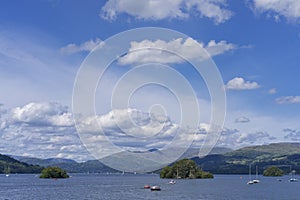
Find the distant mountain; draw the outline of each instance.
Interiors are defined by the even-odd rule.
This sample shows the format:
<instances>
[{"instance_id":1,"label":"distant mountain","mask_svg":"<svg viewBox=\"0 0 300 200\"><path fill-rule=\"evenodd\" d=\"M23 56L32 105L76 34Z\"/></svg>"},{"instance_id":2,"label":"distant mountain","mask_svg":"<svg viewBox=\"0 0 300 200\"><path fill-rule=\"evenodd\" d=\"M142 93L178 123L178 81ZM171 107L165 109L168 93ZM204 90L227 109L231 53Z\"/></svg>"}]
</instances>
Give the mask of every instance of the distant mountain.
<instances>
[{"instance_id":1,"label":"distant mountain","mask_svg":"<svg viewBox=\"0 0 300 200\"><path fill-rule=\"evenodd\" d=\"M191 158L204 170L209 171L213 173L230 174L243 174L248 173L249 165L250 163L253 167L252 173L255 173L254 166L258 165L260 174L269 166L277 166L283 170L287 173L290 172L290 167L291 167L300 173L300 143L276 143L274 144L264 145L247 147L243 148L220 155L209 155L202 158L195 157Z\"/></svg>"},{"instance_id":2,"label":"distant mountain","mask_svg":"<svg viewBox=\"0 0 300 200\"><path fill-rule=\"evenodd\" d=\"M43 168L39 166L35 165L31 165L23 162L21 162L15 159L5 155L1 155L0 153L0 173L40 173Z\"/></svg>"},{"instance_id":3,"label":"distant mountain","mask_svg":"<svg viewBox=\"0 0 300 200\"><path fill-rule=\"evenodd\" d=\"M13 157L15 159L20 161L26 163L34 165L39 165L45 167L56 165L62 163L77 163L76 161L69 159L57 158L53 158L43 159L30 157L22 156L10 156Z\"/></svg>"},{"instance_id":4,"label":"distant mountain","mask_svg":"<svg viewBox=\"0 0 300 200\"><path fill-rule=\"evenodd\" d=\"M92 160L80 163L70 159L54 158L42 159L23 156L12 156L16 159L22 162L25 162L29 164L35 165L39 165L45 167L52 166L56 166L61 168L65 170L69 173L105 173L109 172L110 173L114 173L119 172L101 163L100 161L96 160Z\"/></svg>"},{"instance_id":5,"label":"distant mountain","mask_svg":"<svg viewBox=\"0 0 300 200\"><path fill-rule=\"evenodd\" d=\"M89 173L87 172L94 173L116 173L120 172L120 171L113 169L105 165L99 161L97 160L92 160L80 163L70 159L54 158L43 159L21 156L11 156L14 158L22 162L34 165L39 165L45 167L52 166L56 166L61 168L65 170L70 173ZM190 148L180 157L183 158L191 158L197 156L199 152L199 148ZM231 149L220 147L214 147L211 153L213 154L218 153L224 153L232 151ZM150 152L159 151L158 149L151 149ZM127 164L125 163L121 163L125 165ZM117 156L122 156L120 155L114 155Z\"/></svg>"}]
</instances>

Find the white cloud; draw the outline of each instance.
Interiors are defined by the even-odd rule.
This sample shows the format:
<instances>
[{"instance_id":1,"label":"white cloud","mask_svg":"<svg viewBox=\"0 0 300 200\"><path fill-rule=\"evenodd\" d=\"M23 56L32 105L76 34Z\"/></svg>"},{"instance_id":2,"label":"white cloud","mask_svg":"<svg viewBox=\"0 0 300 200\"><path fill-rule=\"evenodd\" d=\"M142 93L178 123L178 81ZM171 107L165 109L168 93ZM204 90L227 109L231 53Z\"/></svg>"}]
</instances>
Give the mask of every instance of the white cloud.
<instances>
[{"instance_id":1,"label":"white cloud","mask_svg":"<svg viewBox=\"0 0 300 200\"><path fill-rule=\"evenodd\" d=\"M164 116L157 116L152 114L146 113L136 109L127 109L123 110L113 110L108 113L104 115L99 116L89 117L84 120L80 120L80 123L78 124L80 131L84 136L84 141L87 141L91 146L96 142L102 142L105 136L109 141L122 148L133 150L147 150L146 147L151 146L157 148L162 148L162 146L157 145L161 141L165 141L160 144L167 144L174 137L177 132L178 126L177 124L171 122L169 118Z\"/></svg>"},{"instance_id":2,"label":"white cloud","mask_svg":"<svg viewBox=\"0 0 300 200\"><path fill-rule=\"evenodd\" d=\"M259 88L260 86L259 84L255 82L246 81L242 78L240 77L236 77L226 83L226 88L230 90L250 90Z\"/></svg>"},{"instance_id":3,"label":"white cloud","mask_svg":"<svg viewBox=\"0 0 300 200\"><path fill-rule=\"evenodd\" d=\"M269 14L274 14L274 19L275 21L279 21L279 15L283 16L289 20L298 20L300 17L300 1L298 0L253 0L253 5L255 9L256 10L260 12L266 12Z\"/></svg>"},{"instance_id":4,"label":"white cloud","mask_svg":"<svg viewBox=\"0 0 300 200\"><path fill-rule=\"evenodd\" d=\"M257 144L259 142L261 144L267 141L268 141L276 139L275 137L271 136L266 132L256 132L254 133L242 133L238 139L237 140L238 143L255 144Z\"/></svg>"},{"instance_id":5,"label":"white cloud","mask_svg":"<svg viewBox=\"0 0 300 200\"><path fill-rule=\"evenodd\" d=\"M22 107L18 107L7 110L0 118L0 124L5 122L5 126L0 128L0 152L3 154L23 155L25 153L32 156L43 158L56 157L57 154L62 153L67 153L75 158L79 161L84 160L93 159L81 144L79 137L76 132L73 122L72 115L68 110L68 108L57 103L38 103L32 102Z\"/></svg>"},{"instance_id":6,"label":"white cloud","mask_svg":"<svg viewBox=\"0 0 300 200\"><path fill-rule=\"evenodd\" d=\"M236 119L235 118L235 123L246 123L250 122L250 119L246 117L242 116L243 117L240 117Z\"/></svg>"},{"instance_id":7,"label":"white cloud","mask_svg":"<svg viewBox=\"0 0 300 200\"><path fill-rule=\"evenodd\" d=\"M241 132L240 130L236 129L224 128L224 129L218 142L219 147L220 146L225 146L231 148L238 148L247 146L255 144L257 145L259 144L263 144L270 143L271 141L276 139L276 137L272 136L268 133L264 131L248 132Z\"/></svg>"},{"instance_id":8,"label":"white cloud","mask_svg":"<svg viewBox=\"0 0 300 200\"><path fill-rule=\"evenodd\" d=\"M279 104L293 104L300 103L300 96L283 96L278 98L277 97L276 102Z\"/></svg>"},{"instance_id":9,"label":"white cloud","mask_svg":"<svg viewBox=\"0 0 300 200\"><path fill-rule=\"evenodd\" d=\"M204 59L209 57L207 56L214 56L222 54L228 51L233 50L237 48L237 46L231 43L229 43L223 40L219 42L212 40L206 45L191 38L184 39L182 38L178 38L171 41L155 40L157 41L144 40L140 42L133 41L129 50L129 53L119 59L118 62L123 65L137 63L146 63L150 62L169 63L179 63L184 61L180 56L181 56L185 59ZM208 52L203 51L199 52L199 46L206 50ZM180 55L178 56L174 53L175 52Z\"/></svg>"},{"instance_id":10,"label":"white cloud","mask_svg":"<svg viewBox=\"0 0 300 200\"><path fill-rule=\"evenodd\" d=\"M298 131L294 129L287 128L283 129L283 132L287 134L284 136L284 139L295 141L300 141L300 133L299 129Z\"/></svg>"},{"instance_id":11,"label":"white cloud","mask_svg":"<svg viewBox=\"0 0 300 200\"><path fill-rule=\"evenodd\" d=\"M196 7L197 11L199 11L200 15L208 18L214 20L214 21L216 24L223 23L228 20L233 16L233 13L223 7L226 6L226 1L224 0L189 0L191 1L186 1L186 3L188 6L188 8L193 7L193 6Z\"/></svg>"},{"instance_id":12,"label":"white cloud","mask_svg":"<svg viewBox=\"0 0 300 200\"><path fill-rule=\"evenodd\" d=\"M94 39L96 40L90 40L85 42L78 45L77 45L73 43L69 44L65 46L60 49L63 54L72 54L80 52L89 52L93 50L93 49L99 45L103 45L104 43L103 41L98 38Z\"/></svg>"},{"instance_id":13,"label":"white cloud","mask_svg":"<svg viewBox=\"0 0 300 200\"><path fill-rule=\"evenodd\" d=\"M273 88L269 90L268 93L271 94L276 94L277 92L276 88Z\"/></svg>"},{"instance_id":14,"label":"white cloud","mask_svg":"<svg viewBox=\"0 0 300 200\"><path fill-rule=\"evenodd\" d=\"M87 139L88 144L91 144L91 149L98 149L97 153L102 153L109 156L112 152L108 149L99 148L104 140L109 140L113 144L119 146L122 150L143 151L154 148L159 149L164 147L169 144L178 133L179 125L171 121L169 117L152 113L152 114L135 109L114 110L103 115L84 118L78 125L84 134L79 138L71 119L72 116L67 107L61 105L57 103L30 103L24 106L11 109L4 109L0 116L0 124L5 123L0 128L0 152L6 154L11 154L22 155L25 153L32 156L44 158L51 157L62 157L69 158L81 161L93 158L85 149L81 142L82 137ZM276 134L276 130L281 130L280 126L290 127L294 122L287 123L281 120L270 121L273 117L269 119L259 117L248 114L245 116L251 116L251 122L242 124L236 123L231 119L233 128L224 128L217 145L233 148L237 148L255 144L263 144L273 142L275 138L267 132L271 132L277 137L284 137ZM179 146L189 141L194 140L195 147L200 147L206 138L210 125L206 123L201 123L195 136L192 130L185 130L183 134L179 136L176 144ZM295 141L299 141L299 132L295 126L295 130L285 131L286 135L283 139ZM245 122L250 119L244 117L236 118L240 122ZM267 124L270 126L261 128L261 124ZM54 121L55 117L58 121Z\"/></svg>"},{"instance_id":15,"label":"white cloud","mask_svg":"<svg viewBox=\"0 0 300 200\"><path fill-rule=\"evenodd\" d=\"M148 0L138 1L132 0L109 0L102 9L102 17L110 20L115 19L119 13L126 13L135 17L139 19L149 19L158 20L168 18L183 18L187 16L187 14L184 14L181 9L182 0L164 0L166 1Z\"/></svg>"},{"instance_id":16,"label":"white cloud","mask_svg":"<svg viewBox=\"0 0 300 200\"><path fill-rule=\"evenodd\" d=\"M71 113L69 113L66 106L63 106L57 103L51 103L47 102L41 103L36 103L32 102L22 107L19 107L12 109L12 116L11 116L15 123L19 123L34 124L37 126L73 126L73 121Z\"/></svg>"},{"instance_id":17,"label":"white cloud","mask_svg":"<svg viewBox=\"0 0 300 200\"><path fill-rule=\"evenodd\" d=\"M226 8L226 0L166 0L162 1L156 0L145 0L141 1L131 0L108 0L101 10L101 17L105 19L112 20L116 19L117 15L125 13L138 19L149 20L157 20L177 18L178 19L183 19L189 17L191 13L196 13L202 17L206 17L213 20L217 24L222 23L226 21L232 17L233 13Z\"/></svg>"}]
</instances>

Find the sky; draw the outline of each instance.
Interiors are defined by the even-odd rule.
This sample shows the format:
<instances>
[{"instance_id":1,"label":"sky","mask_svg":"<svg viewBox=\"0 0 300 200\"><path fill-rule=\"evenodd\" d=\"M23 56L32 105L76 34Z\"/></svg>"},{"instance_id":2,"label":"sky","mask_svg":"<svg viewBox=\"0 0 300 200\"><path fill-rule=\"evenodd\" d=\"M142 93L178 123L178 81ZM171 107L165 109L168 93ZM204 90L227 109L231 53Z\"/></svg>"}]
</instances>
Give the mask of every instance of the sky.
<instances>
[{"instance_id":1,"label":"sky","mask_svg":"<svg viewBox=\"0 0 300 200\"><path fill-rule=\"evenodd\" d=\"M214 101L208 88L222 80L222 90L226 95L226 114L217 109L216 114L225 115L216 145L236 149L244 146L265 144L277 142L300 142L300 136L300 66L300 2L296 0L243 0L239 1L227 0L93 0L86 1L54 0L30 0L26 1L2 0L0 8L0 153L45 158L53 157L74 159L80 161L101 157L124 150L133 151L141 151L173 145L190 144L200 149L209 131ZM113 40L128 52L115 58L101 78L99 73L94 73L97 86L93 94L95 99L95 115L82 118L74 116L74 87L76 97L76 83L84 65L94 57L107 55L116 56L108 49ZM210 76L207 81L187 60L203 62L209 60L211 67L217 69L220 77ZM201 117L196 127L196 138L191 132L195 129L186 128L185 136L176 133L182 126L182 121L188 123L198 118L197 109ZM113 149L104 147L98 150L104 140L109 141L119 148ZM164 28L155 33L151 35L146 27ZM131 34L124 46L120 38L125 33ZM80 93L78 102L86 106L84 93ZM127 105L111 107L111 100L114 96L116 105ZM140 28L142 34L132 31ZM165 84L148 84L152 81ZM100 63L93 63L96 70ZM185 121L187 114L191 119Z\"/></svg>"}]
</instances>

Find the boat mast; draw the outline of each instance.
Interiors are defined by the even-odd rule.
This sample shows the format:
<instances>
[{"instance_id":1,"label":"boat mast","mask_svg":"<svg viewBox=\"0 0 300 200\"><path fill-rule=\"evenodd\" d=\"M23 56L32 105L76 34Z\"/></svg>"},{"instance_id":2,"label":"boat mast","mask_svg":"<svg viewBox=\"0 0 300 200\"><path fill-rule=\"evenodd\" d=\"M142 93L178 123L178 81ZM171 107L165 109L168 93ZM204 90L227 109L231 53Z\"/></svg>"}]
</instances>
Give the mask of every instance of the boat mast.
<instances>
[{"instance_id":1,"label":"boat mast","mask_svg":"<svg viewBox=\"0 0 300 200\"><path fill-rule=\"evenodd\" d=\"M256 164L256 181L258 178L258 166Z\"/></svg>"},{"instance_id":2,"label":"boat mast","mask_svg":"<svg viewBox=\"0 0 300 200\"><path fill-rule=\"evenodd\" d=\"M249 164L249 181L251 181L251 164Z\"/></svg>"}]
</instances>

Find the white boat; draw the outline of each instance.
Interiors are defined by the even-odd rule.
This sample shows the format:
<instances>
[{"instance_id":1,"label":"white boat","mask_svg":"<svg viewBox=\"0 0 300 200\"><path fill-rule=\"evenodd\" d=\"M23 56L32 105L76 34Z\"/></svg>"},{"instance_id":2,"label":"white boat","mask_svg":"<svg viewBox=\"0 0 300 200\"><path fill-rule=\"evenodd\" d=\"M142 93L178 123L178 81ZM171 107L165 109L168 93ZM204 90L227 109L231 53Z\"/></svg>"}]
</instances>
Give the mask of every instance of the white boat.
<instances>
[{"instance_id":1,"label":"white boat","mask_svg":"<svg viewBox=\"0 0 300 200\"><path fill-rule=\"evenodd\" d=\"M258 166L256 166L256 177L253 181L252 179L253 183L259 183L260 181L258 178Z\"/></svg>"},{"instance_id":2,"label":"white boat","mask_svg":"<svg viewBox=\"0 0 300 200\"><path fill-rule=\"evenodd\" d=\"M176 184L176 181L174 180L170 180L169 184Z\"/></svg>"},{"instance_id":3,"label":"white boat","mask_svg":"<svg viewBox=\"0 0 300 200\"><path fill-rule=\"evenodd\" d=\"M149 189L152 191L160 191L162 189L158 186L153 186Z\"/></svg>"},{"instance_id":4,"label":"white boat","mask_svg":"<svg viewBox=\"0 0 300 200\"><path fill-rule=\"evenodd\" d=\"M254 184L253 180L251 180L251 164L249 164L249 181L247 183L248 185L253 184Z\"/></svg>"},{"instance_id":5,"label":"white boat","mask_svg":"<svg viewBox=\"0 0 300 200\"><path fill-rule=\"evenodd\" d=\"M295 178L295 174L296 172L297 171L293 170L291 172L291 178L288 180L291 182L297 182L297 178Z\"/></svg>"},{"instance_id":6,"label":"white boat","mask_svg":"<svg viewBox=\"0 0 300 200\"><path fill-rule=\"evenodd\" d=\"M4 170L6 178L7 177L9 177L11 172L11 170L9 166L7 166Z\"/></svg>"},{"instance_id":7,"label":"white boat","mask_svg":"<svg viewBox=\"0 0 300 200\"><path fill-rule=\"evenodd\" d=\"M255 183L251 180L246 183L248 184L253 184Z\"/></svg>"}]
</instances>

